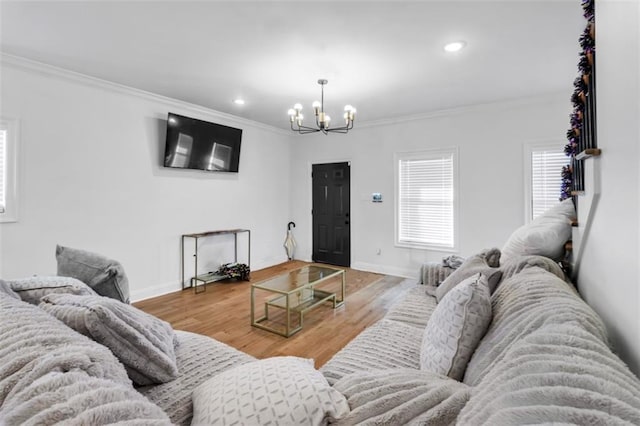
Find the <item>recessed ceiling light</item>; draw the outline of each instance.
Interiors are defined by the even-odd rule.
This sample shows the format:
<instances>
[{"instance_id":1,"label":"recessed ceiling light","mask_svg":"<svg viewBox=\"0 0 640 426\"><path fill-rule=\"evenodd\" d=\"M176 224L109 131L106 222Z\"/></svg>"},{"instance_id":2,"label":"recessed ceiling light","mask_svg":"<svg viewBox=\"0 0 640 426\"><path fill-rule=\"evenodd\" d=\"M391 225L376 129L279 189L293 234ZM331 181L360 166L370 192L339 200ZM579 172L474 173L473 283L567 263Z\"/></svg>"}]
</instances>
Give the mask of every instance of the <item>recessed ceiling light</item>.
<instances>
[{"instance_id":1,"label":"recessed ceiling light","mask_svg":"<svg viewBox=\"0 0 640 426\"><path fill-rule=\"evenodd\" d=\"M232 101L237 105L244 105L245 103L246 102L242 99L239 98Z\"/></svg>"},{"instance_id":2,"label":"recessed ceiling light","mask_svg":"<svg viewBox=\"0 0 640 426\"><path fill-rule=\"evenodd\" d=\"M455 52L459 51L465 47L466 46L466 42L462 41L457 41L446 44L443 49L448 52Z\"/></svg>"}]
</instances>

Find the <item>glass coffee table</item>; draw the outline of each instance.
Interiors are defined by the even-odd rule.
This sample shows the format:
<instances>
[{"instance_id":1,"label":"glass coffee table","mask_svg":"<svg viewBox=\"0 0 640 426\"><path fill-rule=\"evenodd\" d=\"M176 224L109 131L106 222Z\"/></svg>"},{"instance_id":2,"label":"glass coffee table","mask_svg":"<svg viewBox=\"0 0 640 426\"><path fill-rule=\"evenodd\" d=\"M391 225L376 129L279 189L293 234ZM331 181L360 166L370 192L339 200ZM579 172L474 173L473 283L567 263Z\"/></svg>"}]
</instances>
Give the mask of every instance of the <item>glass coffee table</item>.
<instances>
[{"instance_id":1,"label":"glass coffee table","mask_svg":"<svg viewBox=\"0 0 640 426\"><path fill-rule=\"evenodd\" d=\"M302 329L303 325L303 317L305 312L325 302L331 301L334 309L344 304L345 296L345 269L326 266L308 265L279 276L251 285L251 325L280 335L288 338ZM256 292L266 292L276 294L264 300L264 315L256 319ZM340 297L334 292L317 288L321 284L326 283L336 277L341 277ZM276 316L280 319L281 327L274 327L278 322L274 320L274 316L270 317L270 308L279 310Z\"/></svg>"}]
</instances>

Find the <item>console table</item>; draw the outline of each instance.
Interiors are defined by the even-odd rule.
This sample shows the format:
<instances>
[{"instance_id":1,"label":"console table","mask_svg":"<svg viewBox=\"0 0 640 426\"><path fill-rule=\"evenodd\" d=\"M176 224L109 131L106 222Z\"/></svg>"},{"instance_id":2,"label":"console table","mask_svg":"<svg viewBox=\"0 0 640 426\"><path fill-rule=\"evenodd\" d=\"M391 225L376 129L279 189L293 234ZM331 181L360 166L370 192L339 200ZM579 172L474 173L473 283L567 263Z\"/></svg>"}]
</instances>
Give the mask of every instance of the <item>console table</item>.
<instances>
[{"instance_id":1,"label":"console table","mask_svg":"<svg viewBox=\"0 0 640 426\"><path fill-rule=\"evenodd\" d=\"M181 266L182 288L183 290L187 288L194 287L195 293L200 293L206 291L206 284L228 278L226 275L218 275L213 272L210 272L198 275L198 239L230 234L234 234L234 262L237 262L238 250L238 234L246 233L248 241L247 250L247 264L250 268L250 247L251 241L250 234L250 230L246 229L231 229L225 230L207 231L199 233L185 234L181 235ZM190 278L188 287L185 284L185 239L190 238L194 240L194 276ZM202 291L198 291L198 283L201 283Z\"/></svg>"}]
</instances>

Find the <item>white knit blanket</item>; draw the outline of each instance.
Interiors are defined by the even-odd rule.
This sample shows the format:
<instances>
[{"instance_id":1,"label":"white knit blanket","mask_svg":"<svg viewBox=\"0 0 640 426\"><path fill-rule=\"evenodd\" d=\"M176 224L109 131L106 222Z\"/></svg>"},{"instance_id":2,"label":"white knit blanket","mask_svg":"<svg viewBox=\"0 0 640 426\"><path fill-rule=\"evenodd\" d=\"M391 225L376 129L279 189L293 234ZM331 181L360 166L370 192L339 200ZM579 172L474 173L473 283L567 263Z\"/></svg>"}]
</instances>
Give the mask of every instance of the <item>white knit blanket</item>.
<instances>
[{"instance_id":1,"label":"white knit blanket","mask_svg":"<svg viewBox=\"0 0 640 426\"><path fill-rule=\"evenodd\" d=\"M640 424L640 381L608 347L606 331L601 319L576 293L572 287L554 275L534 266L523 271L502 283L492 298L493 322L468 365L464 382L473 386L472 396L458 418L458 424L481 425L501 425L541 423L565 423L597 425Z\"/></svg>"},{"instance_id":2,"label":"white knit blanket","mask_svg":"<svg viewBox=\"0 0 640 426\"><path fill-rule=\"evenodd\" d=\"M108 349L75 332L36 306L18 300L0 292L0 425L50 425L54 424L77 425L123 424L150 425L167 425L171 422L163 411L134 390L124 368Z\"/></svg>"}]
</instances>

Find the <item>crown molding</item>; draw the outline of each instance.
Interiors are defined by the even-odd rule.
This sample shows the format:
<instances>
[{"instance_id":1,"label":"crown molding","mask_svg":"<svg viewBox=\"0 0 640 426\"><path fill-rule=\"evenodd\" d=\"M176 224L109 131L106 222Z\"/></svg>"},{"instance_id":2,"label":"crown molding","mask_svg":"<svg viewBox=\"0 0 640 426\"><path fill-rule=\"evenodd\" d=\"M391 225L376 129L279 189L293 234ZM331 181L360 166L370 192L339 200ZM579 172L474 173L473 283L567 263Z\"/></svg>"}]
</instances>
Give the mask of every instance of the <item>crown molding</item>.
<instances>
[{"instance_id":1,"label":"crown molding","mask_svg":"<svg viewBox=\"0 0 640 426\"><path fill-rule=\"evenodd\" d=\"M202 114L240 125L246 125L283 136L291 136L290 132L283 129L208 108L202 106L131 87L51 65L22 57L0 52L0 64L23 70L40 74L50 77L105 90L163 104L169 106L188 110L195 113Z\"/></svg>"},{"instance_id":2,"label":"crown molding","mask_svg":"<svg viewBox=\"0 0 640 426\"><path fill-rule=\"evenodd\" d=\"M446 109L438 110L412 115L386 119L361 122L358 126L362 128L396 125L416 121L456 115L483 110L491 108L500 109L508 109L519 106L547 102L552 98L566 98L567 91L556 91L532 96L501 100ZM567 101L568 112L570 109L570 105Z\"/></svg>"}]
</instances>

